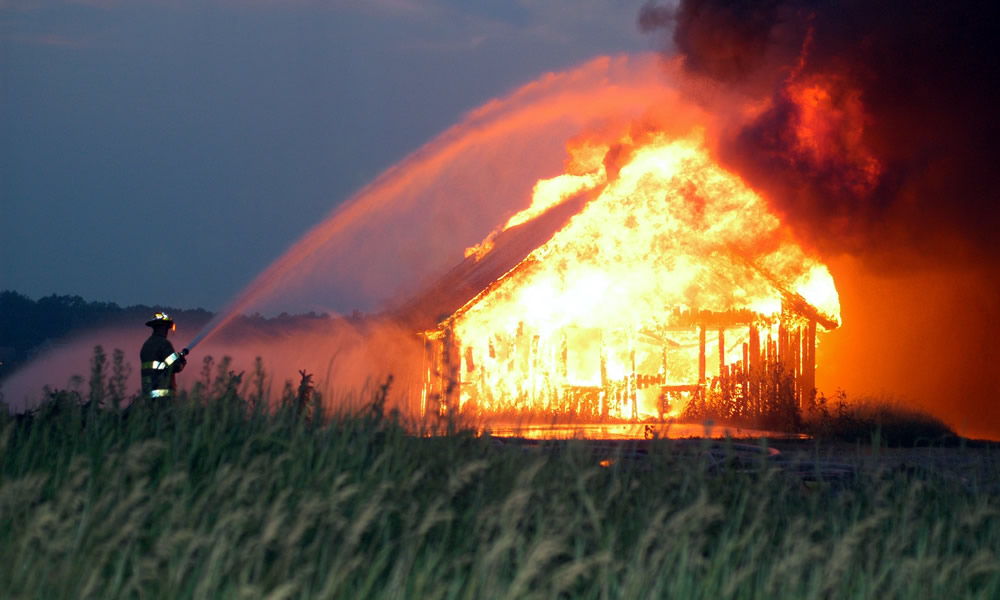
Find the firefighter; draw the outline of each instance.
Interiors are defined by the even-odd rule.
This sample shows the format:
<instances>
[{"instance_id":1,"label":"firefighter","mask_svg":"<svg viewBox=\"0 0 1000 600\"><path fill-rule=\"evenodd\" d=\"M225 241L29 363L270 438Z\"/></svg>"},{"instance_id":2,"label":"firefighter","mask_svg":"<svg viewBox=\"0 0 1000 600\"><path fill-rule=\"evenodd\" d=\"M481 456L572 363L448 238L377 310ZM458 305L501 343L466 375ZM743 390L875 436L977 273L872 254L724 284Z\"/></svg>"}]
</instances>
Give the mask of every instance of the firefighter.
<instances>
[{"instance_id":1,"label":"firefighter","mask_svg":"<svg viewBox=\"0 0 1000 600\"><path fill-rule=\"evenodd\" d=\"M145 324L153 329L152 334L143 345L140 352L142 392L145 397L153 399L174 397L176 390L176 373L181 372L186 364L185 356L189 353L186 348L177 353L167 338L170 332L175 330L176 326L168 314L159 311Z\"/></svg>"}]
</instances>

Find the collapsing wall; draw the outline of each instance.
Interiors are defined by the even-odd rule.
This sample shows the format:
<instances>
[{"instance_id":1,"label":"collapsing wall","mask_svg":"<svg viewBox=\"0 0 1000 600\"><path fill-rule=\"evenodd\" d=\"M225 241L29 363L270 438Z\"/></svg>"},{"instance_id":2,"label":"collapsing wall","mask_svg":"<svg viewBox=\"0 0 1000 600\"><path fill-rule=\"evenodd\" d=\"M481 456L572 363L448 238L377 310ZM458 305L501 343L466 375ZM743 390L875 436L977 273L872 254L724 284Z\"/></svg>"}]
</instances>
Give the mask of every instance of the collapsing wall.
<instances>
[{"instance_id":1,"label":"collapsing wall","mask_svg":"<svg viewBox=\"0 0 1000 600\"><path fill-rule=\"evenodd\" d=\"M484 356L456 337L452 321L435 331L425 332L421 413L456 413L516 417L536 416L561 417L576 421L633 420L710 414L738 419L757 420L802 406L815 394L815 356L817 320L830 329L836 325L814 311L782 310L778 319L742 309L724 312L677 310L658 326L634 331L563 329L546 336L522 322L513 335L494 333ZM509 384L495 387L487 382L498 379Z\"/></svg>"}]
</instances>

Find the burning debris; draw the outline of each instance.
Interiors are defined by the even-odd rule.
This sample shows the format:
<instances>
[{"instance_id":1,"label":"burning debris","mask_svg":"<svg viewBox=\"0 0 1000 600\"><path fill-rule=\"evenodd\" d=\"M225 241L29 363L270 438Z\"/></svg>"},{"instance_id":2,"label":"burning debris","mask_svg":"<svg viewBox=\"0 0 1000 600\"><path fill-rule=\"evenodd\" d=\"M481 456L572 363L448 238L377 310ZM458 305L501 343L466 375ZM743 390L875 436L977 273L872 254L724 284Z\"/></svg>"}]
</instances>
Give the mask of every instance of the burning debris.
<instances>
[{"instance_id":1,"label":"burning debris","mask_svg":"<svg viewBox=\"0 0 1000 600\"><path fill-rule=\"evenodd\" d=\"M759 418L803 402L814 394L817 326L825 331L839 326L839 300L828 269L796 244L761 199L736 176L715 165L697 133L683 140L655 134L631 136L613 147L606 145L589 173L539 182L527 217L517 215L433 288L406 307L412 323L423 319L425 344L421 412L486 416L553 416L582 421L673 417L697 411L710 400L725 406L732 417ZM612 156L620 163L609 178L606 163ZM427 315L444 308L428 327Z\"/></svg>"}]
</instances>

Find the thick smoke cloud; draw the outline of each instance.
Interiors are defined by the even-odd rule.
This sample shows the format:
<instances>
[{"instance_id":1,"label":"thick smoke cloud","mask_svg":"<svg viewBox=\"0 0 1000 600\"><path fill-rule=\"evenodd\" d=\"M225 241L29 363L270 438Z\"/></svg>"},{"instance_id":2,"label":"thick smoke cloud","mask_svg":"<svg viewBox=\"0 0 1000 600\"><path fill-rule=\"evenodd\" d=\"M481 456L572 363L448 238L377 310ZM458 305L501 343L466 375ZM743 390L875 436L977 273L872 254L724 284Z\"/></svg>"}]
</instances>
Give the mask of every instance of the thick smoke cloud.
<instances>
[{"instance_id":1,"label":"thick smoke cloud","mask_svg":"<svg viewBox=\"0 0 1000 600\"><path fill-rule=\"evenodd\" d=\"M683 54L687 72L708 79L758 105L756 110L746 110L723 135L719 150L721 160L766 194L791 223L824 250L857 252L896 268L904 258L925 262L932 257L991 260L1000 247L995 231L1000 221L996 195L994 151L998 136L998 57L993 4L982 2L945 3L925 1L897 4L862 2L813 2L802 0L750 3L727 0L684 0L675 8L647 4L638 16L641 30L662 33L666 51Z\"/></svg>"},{"instance_id":2,"label":"thick smoke cloud","mask_svg":"<svg viewBox=\"0 0 1000 600\"><path fill-rule=\"evenodd\" d=\"M995 157L1000 124L996 10L990 2L902 2L780 0L757 3L729 0L683 0L676 6L646 4L639 14L639 29L660 37L670 65L680 57L700 99L723 125L712 133L718 160L762 193L804 244L812 244L828 261L841 294L844 326L828 335L818 349L819 387L828 392L841 386L854 396L885 393L927 408L963 433L1000 439L1000 416L994 367L1000 359L995 339L1000 316L1000 244Z\"/></svg>"}]
</instances>

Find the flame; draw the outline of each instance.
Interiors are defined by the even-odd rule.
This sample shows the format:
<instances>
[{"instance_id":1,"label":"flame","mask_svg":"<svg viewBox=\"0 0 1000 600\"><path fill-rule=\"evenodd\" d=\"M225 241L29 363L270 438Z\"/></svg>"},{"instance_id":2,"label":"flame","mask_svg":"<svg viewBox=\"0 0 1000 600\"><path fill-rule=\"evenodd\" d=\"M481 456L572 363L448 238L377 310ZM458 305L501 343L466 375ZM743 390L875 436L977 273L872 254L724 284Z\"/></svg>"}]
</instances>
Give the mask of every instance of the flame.
<instances>
[{"instance_id":1,"label":"flame","mask_svg":"<svg viewBox=\"0 0 1000 600\"><path fill-rule=\"evenodd\" d=\"M466 249L465 257L475 256L478 260L493 248L496 235L500 232L527 222L541 215L551 208L581 192L606 183L606 173L602 160L609 149L607 145L584 143L570 148L571 160L567 166L567 173L548 179L539 180L533 188L531 205L512 216L501 229L492 233L479 244Z\"/></svg>"},{"instance_id":2,"label":"flame","mask_svg":"<svg viewBox=\"0 0 1000 600\"><path fill-rule=\"evenodd\" d=\"M663 389L697 383L698 327L682 326L701 313L736 314L760 327L763 336L777 335L781 316L788 318L791 304L808 308L829 327L839 323L839 298L828 268L794 242L760 196L712 160L699 131L681 140L653 133L638 148L627 138L629 156L610 182L601 159L609 148L589 146L586 160L570 160L568 171L586 165L591 169L537 182L530 207L510 218L506 228L525 222L586 189L595 197L556 234L510 271L497 284L461 308L448 322L460 347L462 367L461 405L483 411L537 410L558 412L569 394L598 390L604 414L636 418L677 413L681 406L665 406ZM745 356L748 334L746 329L729 331L708 343L708 354L734 363ZM614 381L624 381L635 396L631 406L609 396ZM720 367L706 367L707 376L718 376ZM658 385L637 385L638 376Z\"/></svg>"},{"instance_id":3,"label":"flame","mask_svg":"<svg viewBox=\"0 0 1000 600\"><path fill-rule=\"evenodd\" d=\"M531 220L576 194L606 182L606 172L603 160L609 149L609 145L584 141L568 147L571 158L567 165L567 173L550 179L538 181L533 189L531 205L526 209L517 213L509 219L502 229L505 230Z\"/></svg>"},{"instance_id":4,"label":"flame","mask_svg":"<svg viewBox=\"0 0 1000 600\"><path fill-rule=\"evenodd\" d=\"M551 179L541 180L534 186L532 194L532 202L530 207L512 216L504 226L504 230L529 221L542 214L550 208L557 205L581 191L590 189L599 184L604 182L605 176L603 165L599 172L583 175L564 174Z\"/></svg>"}]
</instances>

